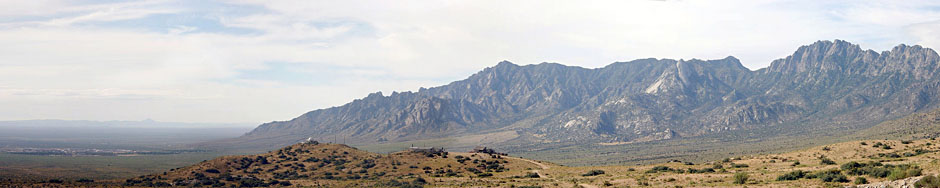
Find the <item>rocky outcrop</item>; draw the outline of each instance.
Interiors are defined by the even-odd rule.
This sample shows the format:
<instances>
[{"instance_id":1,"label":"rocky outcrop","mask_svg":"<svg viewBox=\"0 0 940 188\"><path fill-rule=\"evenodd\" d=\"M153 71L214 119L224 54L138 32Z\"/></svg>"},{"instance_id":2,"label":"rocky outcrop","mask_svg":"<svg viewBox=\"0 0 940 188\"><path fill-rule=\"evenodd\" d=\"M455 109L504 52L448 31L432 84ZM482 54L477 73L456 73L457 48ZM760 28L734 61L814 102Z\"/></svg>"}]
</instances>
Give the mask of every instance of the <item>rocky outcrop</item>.
<instances>
[{"instance_id":1,"label":"rocky outcrop","mask_svg":"<svg viewBox=\"0 0 940 188\"><path fill-rule=\"evenodd\" d=\"M917 177L913 177L892 181L888 181L868 184L851 186L847 186L844 188L915 188L914 184L918 181L923 178L923 176L919 176Z\"/></svg>"}]
</instances>

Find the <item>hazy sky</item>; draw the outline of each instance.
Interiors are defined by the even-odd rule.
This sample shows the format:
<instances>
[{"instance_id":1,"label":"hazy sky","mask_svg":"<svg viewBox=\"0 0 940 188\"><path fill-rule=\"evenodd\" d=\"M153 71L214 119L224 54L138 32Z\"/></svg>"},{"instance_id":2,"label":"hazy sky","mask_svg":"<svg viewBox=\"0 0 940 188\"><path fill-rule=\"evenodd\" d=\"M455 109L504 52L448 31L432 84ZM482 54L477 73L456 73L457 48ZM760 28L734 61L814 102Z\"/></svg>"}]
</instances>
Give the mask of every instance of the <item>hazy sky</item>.
<instances>
[{"instance_id":1,"label":"hazy sky","mask_svg":"<svg viewBox=\"0 0 940 188\"><path fill-rule=\"evenodd\" d=\"M151 118L160 121L209 122L264 122L290 119L308 111L343 104L376 91L388 93L441 85L460 79L503 60L521 64L552 62L594 68L614 62L642 58L713 59L736 56L750 69L764 68L774 59L785 57L798 47L819 40L843 39L877 51L887 50L900 43L940 47L940 2L936 1L623 1L365 1L148 1L134 2L116 1L0 0L0 120L41 119L136 120Z\"/></svg>"}]
</instances>

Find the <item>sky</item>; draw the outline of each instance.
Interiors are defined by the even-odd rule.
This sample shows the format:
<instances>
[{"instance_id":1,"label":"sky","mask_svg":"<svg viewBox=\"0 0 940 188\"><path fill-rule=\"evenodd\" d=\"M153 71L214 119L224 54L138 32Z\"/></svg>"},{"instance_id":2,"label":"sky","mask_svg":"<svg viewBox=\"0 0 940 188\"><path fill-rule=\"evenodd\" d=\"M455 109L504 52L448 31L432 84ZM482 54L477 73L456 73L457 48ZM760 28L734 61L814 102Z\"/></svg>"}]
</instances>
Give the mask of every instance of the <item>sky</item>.
<instances>
[{"instance_id":1,"label":"sky","mask_svg":"<svg viewBox=\"0 0 940 188\"><path fill-rule=\"evenodd\" d=\"M461 79L504 60L519 64L552 62L595 69L614 62L646 58L693 59L718 59L734 55L747 67L754 70L768 66L772 60L785 57L799 47L820 40L842 39L879 52L900 44L940 47L940 1L794 0L748 1L701 0L673 1L420 1L362 1L354 0L332 1L301 0L295 1L235 1L163 0L148 1L20 0L0 0L0 120L51 119L96 120L144 120L188 122L264 122L289 120L311 110L341 105L375 92L415 91L421 87L439 86Z\"/></svg>"}]
</instances>

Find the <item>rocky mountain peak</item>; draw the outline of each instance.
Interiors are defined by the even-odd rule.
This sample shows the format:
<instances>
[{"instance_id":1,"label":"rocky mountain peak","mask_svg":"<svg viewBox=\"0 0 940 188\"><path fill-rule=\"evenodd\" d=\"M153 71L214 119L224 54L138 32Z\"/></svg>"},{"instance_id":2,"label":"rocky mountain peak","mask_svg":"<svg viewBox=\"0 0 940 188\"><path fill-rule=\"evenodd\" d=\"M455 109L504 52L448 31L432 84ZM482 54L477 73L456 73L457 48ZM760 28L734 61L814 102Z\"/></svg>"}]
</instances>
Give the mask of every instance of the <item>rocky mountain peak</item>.
<instances>
[{"instance_id":1,"label":"rocky mountain peak","mask_svg":"<svg viewBox=\"0 0 940 188\"><path fill-rule=\"evenodd\" d=\"M500 62L495 66L487 68L487 69L491 69L502 70L511 69L520 67L520 66L511 62L505 60Z\"/></svg>"},{"instance_id":2,"label":"rocky mountain peak","mask_svg":"<svg viewBox=\"0 0 940 188\"><path fill-rule=\"evenodd\" d=\"M377 91L379 92L371 93L365 98L377 98L384 97L383 93L381 91Z\"/></svg>"},{"instance_id":3,"label":"rocky mountain peak","mask_svg":"<svg viewBox=\"0 0 940 188\"><path fill-rule=\"evenodd\" d=\"M833 41L818 41L813 44L799 47L793 54L783 59L779 59L772 62L770 67L766 70L769 72L790 73L810 72L821 71L838 71L846 69L853 62L861 58L867 58L866 55L873 55L873 51L869 54L861 49L858 45L840 40Z\"/></svg>"}]
</instances>

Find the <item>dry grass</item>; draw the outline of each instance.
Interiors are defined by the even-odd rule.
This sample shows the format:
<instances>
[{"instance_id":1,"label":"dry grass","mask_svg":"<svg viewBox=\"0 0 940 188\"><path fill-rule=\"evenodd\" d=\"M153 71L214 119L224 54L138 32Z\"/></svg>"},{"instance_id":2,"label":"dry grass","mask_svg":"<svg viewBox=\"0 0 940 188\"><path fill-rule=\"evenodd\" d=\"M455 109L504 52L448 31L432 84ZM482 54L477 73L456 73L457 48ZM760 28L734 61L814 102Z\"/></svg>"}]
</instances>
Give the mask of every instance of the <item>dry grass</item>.
<instances>
[{"instance_id":1,"label":"dry grass","mask_svg":"<svg viewBox=\"0 0 940 188\"><path fill-rule=\"evenodd\" d=\"M178 182L194 183L201 179L196 176L220 182L227 186L242 184L237 180L224 180L228 177L251 177L267 182L274 180L291 182L290 185L344 187L386 187L391 182L413 182L420 178L428 182L422 185L433 187L501 187L518 186L567 187L581 186L589 187L742 187L732 182L732 175L739 172L747 173L749 178L745 185L749 187L836 187L853 185L849 183L824 182L819 179L803 179L788 181L778 181L776 177L795 170L816 172L831 169L839 169L841 164L854 161L861 162L874 161L892 165L912 164L924 169L924 174L939 174L940 141L925 139L904 143L894 140L871 140L847 142L816 147L788 153L766 155L740 156L722 160L696 164L676 162L634 166L601 166L567 167L541 161L512 157L500 157L478 154L450 152L446 158L440 155L432 156L417 153L401 152L384 155L362 151L348 146L335 144L308 144L296 145L264 154L222 157L195 165L135 179L179 185ZM473 172L468 167L485 173L487 168L478 166L484 161L499 161L498 166L503 170L495 171L491 169L488 176ZM344 165L329 164L321 165L323 159L346 160ZM260 158L267 160L267 164L253 163L245 166L244 160ZM293 171L304 177L279 177L275 174ZM870 182L889 181L885 178L864 176ZM702 170L712 168L715 172L690 173L689 169ZM656 167L682 170L648 172ZM604 174L585 176L591 170L602 170ZM365 160L374 160L374 166L366 167L362 165ZM823 164L821 158L831 159L837 164ZM918 155L904 156L904 152L914 154L919 148L922 152ZM872 147L879 142L892 148ZM848 175L850 182L859 176ZM317 158L321 161L304 161L310 158ZM216 169L219 173L210 173L209 169ZM449 171L454 173L447 175L439 171ZM333 178L325 178L328 173L333 174ZM526 177L538 173L538 178ZM896 153L901 157L890 157ZM105 185L119 185L119 182ZM139 187L146 184L134 184Z\"/></svg>"}]
</instances>

